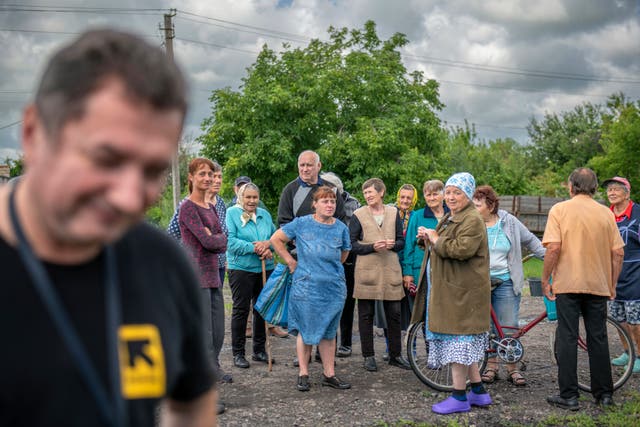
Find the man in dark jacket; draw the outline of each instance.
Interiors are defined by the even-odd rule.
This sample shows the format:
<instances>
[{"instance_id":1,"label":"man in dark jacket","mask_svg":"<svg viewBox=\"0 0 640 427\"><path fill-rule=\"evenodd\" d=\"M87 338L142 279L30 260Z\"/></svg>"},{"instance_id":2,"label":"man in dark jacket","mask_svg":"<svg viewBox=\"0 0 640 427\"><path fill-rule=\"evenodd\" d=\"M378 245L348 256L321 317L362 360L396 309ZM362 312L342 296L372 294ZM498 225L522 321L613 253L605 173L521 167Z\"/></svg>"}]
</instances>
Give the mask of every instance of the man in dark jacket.
<instances>
[{"instance_id":1,"label":"man in dark jacket","mask_svg":"<svg viewBox=\"0 0 640 427\"><path fill-rule=\"evenodd\" d=\"M295 218L311 214L313 213L313 195L318 188L327 184L320 177L320 171L322 166L319 155L315 152L310 150L305 150L298 157L298 169L299 175L297 178L286 185L281 194L279 203L277 220L279 228L290 222ZM341 197L337 197L334 217L346 223L345 218L344 202ZM295 240L288 244L289 251L295 256ZM321 360L317 350L315 357L317 361ZM293 364L297 367L299 361L295 358Z\"/></svg>"}]
</instances>

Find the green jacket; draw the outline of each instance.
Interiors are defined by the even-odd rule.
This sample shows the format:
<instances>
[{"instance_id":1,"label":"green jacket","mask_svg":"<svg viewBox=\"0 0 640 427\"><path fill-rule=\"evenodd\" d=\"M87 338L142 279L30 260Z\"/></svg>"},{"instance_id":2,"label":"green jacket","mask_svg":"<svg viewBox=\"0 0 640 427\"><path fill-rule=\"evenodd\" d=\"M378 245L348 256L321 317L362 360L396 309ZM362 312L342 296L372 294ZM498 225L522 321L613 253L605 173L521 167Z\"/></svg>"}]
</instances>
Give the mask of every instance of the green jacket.
<instances>
[{"instance_id":1,"label":"green jacket","mask_svg":"<svg viewBox=\"0 0 640 427\"><path fill-rule=\"evenodd\" d=\"M470 203L453 217L449 213L441 220L436 229L439 235L438 241L431 249L430 277L432 286L429 303L429 331L440 333L470 335L488 331L490 327L490 302L491 288L489 274L489 259L488 244L485 224L473 204ZM425 257L421 270L418 290L413 309L411 323L415 323L424 319L426 291L426 280L423 284L427 256Z\"/></svg>"}]
</instances>

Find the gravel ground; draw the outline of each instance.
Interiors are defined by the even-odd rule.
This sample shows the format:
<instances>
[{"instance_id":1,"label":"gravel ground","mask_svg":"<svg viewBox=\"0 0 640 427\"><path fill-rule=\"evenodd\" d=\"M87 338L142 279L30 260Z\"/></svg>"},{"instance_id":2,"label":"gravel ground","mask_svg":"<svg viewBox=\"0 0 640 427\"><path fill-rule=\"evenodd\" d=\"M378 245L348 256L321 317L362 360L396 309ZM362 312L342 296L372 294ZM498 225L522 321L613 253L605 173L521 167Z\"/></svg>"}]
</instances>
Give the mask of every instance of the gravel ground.
<instances>
[{"instance_id":1,"label":"gravel ground","mask_svg":"<svg viewBox=\"0 0 640 427\"><path fill-rule=\"evenodd\" d=\"M546 396L557 393L557 374L549 349L549 335L555 327L555 322L543 322L521 339L525 348L526 377L529 385L517 388L504 379L506 375L504 367L500 370L502 379L487 387L495 403L487 409L473 408L470 414L439 416L430 412L431 405L447 397L421 383L413 372L392 367L382 361L384 338L379 336L375 339L378 372L368 372L363 369L356 320L353 354L350 358L337 359L336 374L353 385L350 390L341 391L321 386L322 367L314 362L310 368L311 391L301 392L296 390L297 370L292 364L295 353L295 340L271 337L273 356L276 360L272 372L268 372L266 364L253 362L248 370L233 367L230 345L230 315L227 315L227 333L221 359L223 369L233 375L233 383L220 385L221 395L227 406L227 412L218 417L220 426L253 426L257 425L296 426L338 425L365 426L416 422L445 425L455 420L461 424L470 426L521 425L535 424L552 414L564 415L568 412L549 406L545 400ZM542 298L522 296L521 321L528 321L543 310ZM634 375L614 397L617 402L623 401L631 390L638 390L640 376ZM591 396L583 393L581 400L582 411L591 414L598 414L601 410L593 404ZM229 308L231 299L226 285L225 296ZM247 355L251 354L251 341L247 339Z\"/></svg>"}]
</instances>

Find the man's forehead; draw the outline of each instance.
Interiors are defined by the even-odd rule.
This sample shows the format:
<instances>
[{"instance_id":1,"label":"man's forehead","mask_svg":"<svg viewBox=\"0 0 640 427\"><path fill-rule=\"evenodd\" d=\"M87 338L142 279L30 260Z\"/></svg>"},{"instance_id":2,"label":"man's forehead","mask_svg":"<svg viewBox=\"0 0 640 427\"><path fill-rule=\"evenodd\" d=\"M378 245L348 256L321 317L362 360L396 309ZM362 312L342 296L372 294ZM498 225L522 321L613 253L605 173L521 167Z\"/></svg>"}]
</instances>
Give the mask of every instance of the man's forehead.
<instances>
[{"instance_id":1,"label":"man's forehead","mask_svg":"<svg viewBox=\"0 0 640 427\"><path fill-rule=\"evenodd\" d=\"M319 162L316 161L316 156L312 153L305 153L300 156L298 160L298 164L301 165L315 165Z\"/></svg>"}]
</instances>

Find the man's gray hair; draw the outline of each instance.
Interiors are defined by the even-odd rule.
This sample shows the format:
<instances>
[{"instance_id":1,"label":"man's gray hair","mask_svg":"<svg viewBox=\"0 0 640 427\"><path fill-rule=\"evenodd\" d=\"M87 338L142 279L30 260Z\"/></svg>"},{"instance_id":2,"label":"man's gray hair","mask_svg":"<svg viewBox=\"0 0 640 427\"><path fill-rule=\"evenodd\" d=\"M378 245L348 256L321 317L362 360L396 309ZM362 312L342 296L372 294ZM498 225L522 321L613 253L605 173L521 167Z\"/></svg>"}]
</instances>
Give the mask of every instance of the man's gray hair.
<instances>
[{"instance_id":1,"label":"man's gray hair","mask_svg":"<svg viewBox=\"0 0 640 427\"><path fill-rule=\"evenodd\" d=\"M310 150L306 150L302 152L301 152L298 157L298 162L299 162L302 156L306 154L311 153L314 155L315 160L315 164L318 164L320 161L320 156L314 151Z\"/></svg>"},{"instance_id":2,"label":"man's gray hair","mask_svg":"<svg viewBox=\"0 0 640 427\"><path fill-rule=\"evenodd\" d=\"M598 188L598 182L597 177L594 171L588 168L581 167L574 170L569 176L568 180L572 188L573 194L583 194L593 196Z\"/></svg>"}]
</instances>

